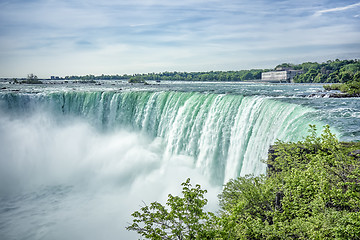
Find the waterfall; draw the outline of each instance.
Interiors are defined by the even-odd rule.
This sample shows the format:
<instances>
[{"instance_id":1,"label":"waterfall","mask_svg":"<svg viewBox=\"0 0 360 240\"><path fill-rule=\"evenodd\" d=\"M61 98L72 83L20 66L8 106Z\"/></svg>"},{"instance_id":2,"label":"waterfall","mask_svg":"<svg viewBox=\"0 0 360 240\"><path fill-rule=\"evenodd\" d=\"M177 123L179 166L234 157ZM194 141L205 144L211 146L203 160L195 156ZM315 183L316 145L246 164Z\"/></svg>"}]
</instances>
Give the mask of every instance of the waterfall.
<instances>
[{"instance_id":1,"label":"waterfall","mask_svg":"<svg viewBox=\"0 0 360 240\"><path fill-rule=\"evenodd\" d=\"M260 174L265 173L265 164L260 161L267 158L267 148L277 139L288 141L298 140L305 135L311 120L306 115L313 109L262 96L247 96L223 94L215 94L191 92L174 92L170 91L158 92L129 91L119 92L85 92L60 92L33 94L6 93L0 96L1 108L11 114L22 114L40 111L45 111L55 116L58 121L72 117L84 119L101 131L110 132L114 129L125 129L130 131L141 132L154 139L160 139L163 153L161 161L166 162L174 156L183 155L191 159L192 167L197 169L214 184L219 185L226 183L229 179L248 174Z\"/></svg>"}]
</instances>

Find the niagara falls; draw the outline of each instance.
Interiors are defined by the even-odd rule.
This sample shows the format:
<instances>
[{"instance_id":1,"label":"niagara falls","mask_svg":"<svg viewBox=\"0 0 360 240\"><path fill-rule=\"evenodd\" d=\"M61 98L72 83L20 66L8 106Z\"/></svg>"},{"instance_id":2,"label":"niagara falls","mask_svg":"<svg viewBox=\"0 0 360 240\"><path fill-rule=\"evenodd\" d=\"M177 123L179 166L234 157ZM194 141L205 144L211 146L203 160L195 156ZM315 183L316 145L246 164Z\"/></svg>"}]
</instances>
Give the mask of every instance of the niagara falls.
<instances>
[{"instance_id":1,"label":"niagara falls","mask_svg":"<svg viewBox=\"0 0 360 240\"><path fill-rule=\"evenodd\" d=\"M347 141L359 139L359 120L360 108L358 99L340 99L313 97L303 97L320 91L323 85L305 85L293 84L283 85L247 83L165 82L134 86L122 81L105 82L101 85L74 83L41 86L35 85L8 85L0 94L1 168L0 172L1 214L1 235L6 239L62 239L66 238L115 239L120 235L125 239L135 238L134 234L127 232L124 228L130 220L130 214L143 202L164 201L169 193L177 193L179 184L189 177L208 189L209 209L217 210L217 195L228 180L249 174L266 174L266 165L262 160L266 160L269 147L278 139L285 141L299 141L307 134L308 124L330 124L339 137Z\"/></svg>"},{"instance_id":2,"label":"niagara falls","mask_svg":"<svg viewBox=\"0 0 360 240\"><path fill-rule=\"evenodd\" d=\"M2 0L0 4L0 240L132 240L137 239L160 240L185 240L214 239L218 240L309 239L360 239L360 0L305 0L301 1L201 0L168 1L160 0L81 0Z\"/></svg>"}]
</instances>

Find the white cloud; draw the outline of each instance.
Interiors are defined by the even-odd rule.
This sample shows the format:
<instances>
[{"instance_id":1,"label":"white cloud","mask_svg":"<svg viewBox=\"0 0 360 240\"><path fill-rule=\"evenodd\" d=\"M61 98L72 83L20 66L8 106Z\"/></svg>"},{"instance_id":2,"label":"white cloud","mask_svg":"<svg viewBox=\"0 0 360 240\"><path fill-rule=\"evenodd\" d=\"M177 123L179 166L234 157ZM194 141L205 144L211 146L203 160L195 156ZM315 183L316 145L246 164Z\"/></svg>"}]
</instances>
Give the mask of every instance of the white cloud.
<instances>
[{"instance_id":1,"label":"white cloud","mask_svg":"<svg viewBox=\"0 0 360 240\"><path fill-rule=\"evenodd\" d=\"M334 8L322 10L317 11L314 15L317 16L319 16L325 13L335 12L344 11L357 7L359 7L360 5L360 3L355 3L357 4L346 5L348 6Z\"/></svg>"}]
</instances>

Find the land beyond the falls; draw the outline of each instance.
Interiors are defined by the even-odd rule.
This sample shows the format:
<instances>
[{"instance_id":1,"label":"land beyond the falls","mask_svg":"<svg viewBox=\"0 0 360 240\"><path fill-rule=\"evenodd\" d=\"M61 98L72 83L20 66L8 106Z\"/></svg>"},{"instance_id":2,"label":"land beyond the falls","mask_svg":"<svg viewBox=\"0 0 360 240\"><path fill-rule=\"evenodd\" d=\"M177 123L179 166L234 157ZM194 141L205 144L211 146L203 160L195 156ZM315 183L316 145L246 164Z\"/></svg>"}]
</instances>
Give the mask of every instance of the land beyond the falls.
<instances>
[{"instance_id":1,"label":"land beyond the falls","mask_svg":"<svg viewBox=\"0 0 360 240\"><path fill-rule=\"evenodd\" d=\"M104 75L96 76L92 75L80 76L67 76L62 79L69 80L108 80L121 79L135 81L147 81L151 80L156 81L225 81L244 81L261 80L261 73L275 70L281 68L288 68L296 70L301 70L303 73L297 76L292 80L296 83L344 83L354 81L360 81L360 60L337 60L329 60L323 63L311 62L307 62L299 64L283 63L278 65L273 69L253 69L249 70L227 71L192 72L170 72L154 73L125 75Z\"/></svg>"},{"instance_id":2,"label":"land beyond the falls","mask_svg":"<svg viewBox=\"0 0 360 240\"><path fill-rule=\"evenodd\" d=\"M188 72L169 72L125 75L105 75L67 76L64 77L52 76L50 80L56 80L68 82L68 80L76 81L82 83L89 83L100 84L95 81L102 80L125 80L132 84L137 83L148 84L148 81L155 81L159 82L164 81L202 81L231 82L262 81L262 73L270 71L275 71L281 69L286 69L297 70L297 74L291 80L291 82L298 83L328 83L323 87L327 92L315 95L318 96L337 98L360 97L360 61L356 59L354 60L341 60L337 59L321 63L313 62L307 62L300 64L283 63L278 65L273 69L257 69L233 71ZM35 74L29 74L27 78L19 79L7 79L10 83L21 84L39 84L44 83Z\"/></svg>"},{"instance_id":3,"label":"land beyond the falls","mask_svg":"<svg viewBox=\"0 0 360 240\"><path fill-rule=\"evenodd\" d=\"M51 76L51 80L73 80L84 81L107 80L124 80L132 82L155 81L248 81L261 80L261 75L263 72L274 71L277 69L286 69L301 70L302 74L295 76L293 80L296 83L344 83L354 81L359 81L360 73L360 62L358 59L352 60L337 60L329 60L323 63L311 62L305 62L300 64L284 63L278 65L273 68L267 69L256 69L244 70L222 71L194 72L167 71L158 73L128 74L122 74L108 75L104 74L95 76L91 74L81 76ZM9 80L25 81L37 79L37 75L29 74L28 78L20 79L6 79Z\"/></svg>"}]
</instances>

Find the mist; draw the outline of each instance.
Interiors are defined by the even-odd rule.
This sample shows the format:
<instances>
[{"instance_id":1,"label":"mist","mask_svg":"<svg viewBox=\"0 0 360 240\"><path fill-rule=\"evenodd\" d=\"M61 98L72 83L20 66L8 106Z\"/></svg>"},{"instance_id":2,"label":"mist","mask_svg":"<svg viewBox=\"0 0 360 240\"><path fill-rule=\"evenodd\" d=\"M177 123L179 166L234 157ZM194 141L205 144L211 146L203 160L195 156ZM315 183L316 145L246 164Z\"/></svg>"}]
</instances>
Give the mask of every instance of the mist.
<instances>
[{"instance_id":1,"label":"mist","mask_svg":"<svg viewBox=\"0 0 360 240\"><path fill-rule=\"evenodd\" d=\"M59 88L54 92L47 89L34 93L25 92L18 94L9 93L2 95L0 105L0 239L137 239L135 235L124 230L131 221L131 213L137 210L145 203L157 201L165 203L169 193L178 196L181 192L181 183L190 178L192 184L199 184L209 192L205 197L210 201L206 209L215 212L218 207L218 196L222 187L229 179L250 174L265 174L266 166L261 160L266 158L268 147L278 138L284 140L295 140L303 137L309 123L315 123L308 115L313 109L260 96L248 96L224 94L205 94L193 92L161 91L157 92L145 91L65 91Z\"/></svg>"},{"instance_id":2,"label":"mist","mask_svg":"<svg viewBox=\"0 0 360 240\"><path fill-rule=\"evenodd\" d=\"M222 186L212 186L209 182L194 166L194 158L177 154L164 159L164 149L166 144L162 138L150 138L147 134L121 129L115 129L110 132L104 132L95 128L83 119L71 118L61 121L49 114L39 111L28 115L12 117L3 112L0 113L0 196L1 200L0 239L136 239L136 234L126 231L125 227L131 222L131 213L139 209L143 202L149 203L155 201L165 202L168 194L181 194L181 183L190 177L192 184L199 184L210 192L206 196L209 200L208 210L217 210L217 196Z\"/></svg>"}]
</instances>

